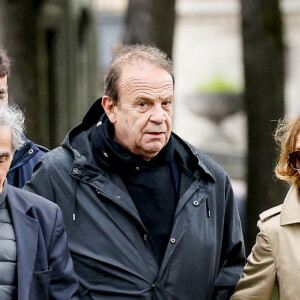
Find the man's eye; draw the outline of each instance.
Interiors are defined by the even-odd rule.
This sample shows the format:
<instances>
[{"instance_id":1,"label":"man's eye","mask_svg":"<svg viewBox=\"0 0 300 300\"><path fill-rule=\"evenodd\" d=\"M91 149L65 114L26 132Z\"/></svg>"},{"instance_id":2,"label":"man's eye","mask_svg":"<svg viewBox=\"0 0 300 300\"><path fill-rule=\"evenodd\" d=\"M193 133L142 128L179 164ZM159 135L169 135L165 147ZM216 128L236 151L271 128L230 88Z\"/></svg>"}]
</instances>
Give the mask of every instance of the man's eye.
<instances>
[{"instance_id":1,"label":"man's eye","mask_svg":"<svg viewBox=\"0 0 300 300\"><path fill-rule=\"evenodd\" d=\"M173 103L170 101L166 101L161 103L163 104L161 105L165 106L169 106Z\"/></svg>"},{"instance_id":2,"label":"man's eye","mask_svg":"<svg viewBox=\"0 0 300 300\"><path fill-rule=\"evenodd\" d=\"M146 102L141 102L143 103L139 103L139 106L143 108L146 106Z\"/></svg>"},{"instance_id":3,"label":"man's eye","mask_svg":"<svg viewBox=\"0 0 300 300\"><path fill-rule=\"evenodd\" d=\"M0 93L0 100L6 100L7 96L7 92L5 90L1 90Z\"/></svg>"},{"instance_id":4,"label":"man's eye","mask_svg":"<svg viewBox=\"0 0 300 300\"><path fill-rule=\"evenodd\" d=\"M0 163L7 161L9 159L10 155L4 155L0 157Z\"/></svg>"}]
</instances>

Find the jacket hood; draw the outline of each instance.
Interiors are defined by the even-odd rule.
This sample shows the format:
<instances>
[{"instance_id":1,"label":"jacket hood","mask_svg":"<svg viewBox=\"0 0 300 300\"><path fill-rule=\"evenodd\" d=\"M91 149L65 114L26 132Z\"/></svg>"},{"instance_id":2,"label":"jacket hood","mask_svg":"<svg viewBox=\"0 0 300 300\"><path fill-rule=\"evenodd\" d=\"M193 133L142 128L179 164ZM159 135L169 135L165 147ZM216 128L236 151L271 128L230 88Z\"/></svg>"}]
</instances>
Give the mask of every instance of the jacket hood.
<instances>
[{"instance_id":1,"label":"jacket hood","mask_svg":"<svg viewBox=\"0 0 300 300\"><path fill-rule=\"evenodd\" d=\"M102 106L102 98L100 98L94 102L84 117L81 123L70 130L63 141L62 146L73 153L74 157L74 165L81 165L86 164L91 165L95 165L94 156L91 147L85 147L90 144L88 135L91 128L97 124L104 113L104 110Z\"/></svg>"},{"instance_id":2,"label":"jacket hood","mask_svg":"<svg viewBox=\"0 0 300 300\"><path fill-rule=\"evenodd\" d=\"M71 148L72 140L81 133L88 130L99 121L101 117L104 113L104 110L102 106L102 98L100 98L94 102L84 117L81 123L70 130L63 142L62 145L63 146L69 149Z\"/></svg>"}]
</instances>

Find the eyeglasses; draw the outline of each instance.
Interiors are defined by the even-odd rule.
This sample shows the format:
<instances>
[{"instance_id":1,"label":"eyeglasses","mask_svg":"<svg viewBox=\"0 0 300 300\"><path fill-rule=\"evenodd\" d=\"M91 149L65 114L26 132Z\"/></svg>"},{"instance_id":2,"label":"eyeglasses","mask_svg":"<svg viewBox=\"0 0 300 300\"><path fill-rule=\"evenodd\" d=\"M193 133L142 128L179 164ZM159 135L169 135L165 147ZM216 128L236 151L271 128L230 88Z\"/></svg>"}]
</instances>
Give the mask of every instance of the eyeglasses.
<instances>
[{"instance_id":1,"label":"eyeglasses","mask_svg":"<svg viewBox=\"0 0 300 300\"><path fill-rule=\"evenodd\" d=\"M296 170L300 170L300 150L296 150L298 151L294 151L290 153L289 154L288 156L290 165Z\"/></svg>"}]
</instances>

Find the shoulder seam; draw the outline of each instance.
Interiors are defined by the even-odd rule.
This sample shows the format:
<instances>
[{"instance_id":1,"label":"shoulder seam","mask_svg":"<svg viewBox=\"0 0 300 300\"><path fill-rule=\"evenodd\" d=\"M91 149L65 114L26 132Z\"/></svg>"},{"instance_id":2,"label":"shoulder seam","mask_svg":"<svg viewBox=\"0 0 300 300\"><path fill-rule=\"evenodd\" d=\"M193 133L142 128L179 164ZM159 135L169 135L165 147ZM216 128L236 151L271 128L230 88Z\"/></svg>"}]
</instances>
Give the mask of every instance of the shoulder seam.
<instances>
[{"instance_id":1,"label":"shoulder seam","mask_svg":"<svg viewBox=\"0 0 300 300\"><path fill-rule=\"evenodd\" d=\"M282 205L281 203L280 205L273 207L263 212L259 215L259 217L261 221L261 222L265 222L266 221L272 217L281 213Z\"/></svg>"}]
</instances>

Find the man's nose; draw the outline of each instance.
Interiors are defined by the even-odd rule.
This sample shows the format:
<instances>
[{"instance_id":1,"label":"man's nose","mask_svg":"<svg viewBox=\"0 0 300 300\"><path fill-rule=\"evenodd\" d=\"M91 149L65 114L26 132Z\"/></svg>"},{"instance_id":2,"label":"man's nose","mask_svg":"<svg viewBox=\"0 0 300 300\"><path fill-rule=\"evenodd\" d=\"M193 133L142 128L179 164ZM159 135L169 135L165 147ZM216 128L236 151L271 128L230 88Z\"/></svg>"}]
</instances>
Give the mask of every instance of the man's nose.
<instances>
[{"instance_id":1,"label":"man's nose","mask_svg":"<svg viewBox=\"0 0 300 300\"><path fill-rule=\"evenodd\" d=\"M161 105L154 105L152 108L151 112L150 121L161 124L162 123L166 121L166 114L164 110Z\"/></svg>"}]
</instances>

